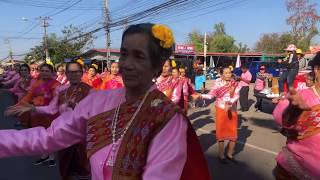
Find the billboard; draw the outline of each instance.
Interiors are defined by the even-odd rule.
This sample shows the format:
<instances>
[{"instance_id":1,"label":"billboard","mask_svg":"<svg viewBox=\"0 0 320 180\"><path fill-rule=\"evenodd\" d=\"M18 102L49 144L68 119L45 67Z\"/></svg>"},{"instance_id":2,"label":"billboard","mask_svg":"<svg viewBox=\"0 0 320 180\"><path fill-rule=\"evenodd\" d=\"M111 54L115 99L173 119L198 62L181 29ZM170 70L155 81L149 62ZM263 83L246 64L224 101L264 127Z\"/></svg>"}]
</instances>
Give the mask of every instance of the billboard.
<instances>
[{"instance_id":1,"label":"billboard","mask_svg":"<svg viewBox=\"0 0 320 180\"><path fill-rule=\"evenodd\" d=\"M194 45L183 45L180 44L176 45L176 47L175 52L178 53L182 53L186 54L185 53L189 54L193 54L195 53L195 49Z\"/></svg>"}]
</instances>

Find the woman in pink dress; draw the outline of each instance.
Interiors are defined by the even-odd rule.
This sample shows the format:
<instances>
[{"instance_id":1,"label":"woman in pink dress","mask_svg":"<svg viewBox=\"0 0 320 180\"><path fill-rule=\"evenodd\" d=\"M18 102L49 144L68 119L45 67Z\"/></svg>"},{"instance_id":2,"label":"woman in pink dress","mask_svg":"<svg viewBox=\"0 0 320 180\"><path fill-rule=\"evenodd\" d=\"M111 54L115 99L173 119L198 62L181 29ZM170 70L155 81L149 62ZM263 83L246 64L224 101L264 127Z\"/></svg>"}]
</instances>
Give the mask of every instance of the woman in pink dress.
<instances>
[{"instance_id":1,"label":"woman in pink dress","mask_svg":"<svg viewBox=\"0 0 320 180\"><path fill-rule=\"evenodd\" d=\"M169 98L176 104L179 104L179 102L181 98L182 87L180 83L179 84L178 73L176 77L173 77L171 73L172 69L171 60L166 60L163 66L161 75L157 78L156 83L156 85L157 89L167 96Z\"/></svg>"},{"instance_id":2,"label":"woman in pink dress","mask_svg":"<svg viewBox=\"0 0 320 180\"><path fill-rule=\"evenodd\" d=\"M39 65L35 63L31 63L33 64L30 64L30 70L31 68L30 74L31 72L31 76L33 79L37 79L38 78L40 73L39 72Z\"/></svg>"},{"instance_id":3,"label":"woman in pink dress","mask_svg":"<svg viewBox=\"0 0 320 180\"><path fill-rule=\"evenodd\" d=\"M57 76L56 80L62 84L63 85L68 83L68 82L65 72L65 68L63 64L59 65L57 67Z\"/></svg>"},{"instance_id":4,"label":"woman in pink dress","mask_svg":"<svg viewBox=\"0 0 320 180\"><path fill-rule=\"evenodd\" d=\"M58 113L61 115L65 112L72 111L79 102L86 97L89 93L93 91L90 86L85 83L81 82L81 78L83 74L82 65L76 62L67 63L66 70L66 75L69 82L70 80L70 84L63 85L56 88L55 97L53 98L48 106L35 106L31 104L24 104L15 107L14 112L15 113L21 114L32 111L33 113L54 115ZM73 176L77 176L83 180L87 179L90 174L88 163L86 155L86 147L84 142L77 144L72 146L66 149L59 151L59 165L60 173L62 180L68 180ZM44 159L43 163L50 158Z\"/></svg>"},{"instance_id":5,"label":"woman in pink dress","mask_svg":"<svg viewBox=\"0 0 320 180\"><path fill-rule=\"evenodd\" d=\"M192 80L187 77L186 76L186 69L184 67L180 67L179 70L180 77L179 78L181 82L182 80L182 84L183 100L184 105L183 106L186 113L188 110L188 106L189 96L195 93L194 87L191 81Z\"/></svg>"},{"instance_id":6,"label":"woman in pink dress","mask_svg":"<svg viewBox=\"0 0 320 180\"><path fill-rule=\"evenodd\" d=\"M2 82L2 86L4 86L6 88L12 88L15 83L20 79L20 73L19 75L20 69L20 64L15 64L14 69L14 71L9 72L5 78L3 78Z\"/></svg>"},{"instance_id":7,"label":"woman in pink dress","mask_svg":"<svg viewBox=\"0 0 320 180\"><path fill-rule=\"evenodd\" d=\"M108 91L99 91L92 93L80 102L73 111L66 112L52 122L51 127L47 128L39 127L20 131L14 130L0 130L0 158L21 155L29 155L55 151L80 142L85 138L87 142L87 155L90 160L92 180L129 179L146 179L150 180L175 179L189 180L193 179L210 180L210 174L199 142L192 126L177 106L154 86L152 80L161 70L165 59L169 58L173 52L174 40L171 30L165 26L147 23L143 24L132 25L124 31L122 39L120 60L119 64L123 76L125 87Z\"/></svg>"},{"instance_id":8,"label":"woman in pink dress","mask_svg":"<svg viewBox=\"0 0 320 180\"><path fill-rule=\"evenodd\" d=\"M20 73L20 79L14 84L13 88L9 89L9 91L13 93L17 98L14 99L19 100L30 90L30 89L34 81L31 76L30 71L30 69L28 65L27 64L23 64L22 66L21 64L19 75Z\"/></svg>"},{"instance_id":9,"label":"woman in pink dress","mask_svg":"<svg viewBox=\"0 0 320 180\"><path fill-rule=\"evenodd\" d=\"M22 99L15 105L7 108L5 112L6 116L14 115L18 115L19 120L20 120L22 125L26 127L39 127L48 128L53 120L57 117L57 114L53 115L46 115L33 113L29 112L18 114L14 111L16 107L24 104L32 104L35 106L47 106L55 95L54 93L56 88L61 84L53 78L53 66L46 64L42 64L40 67L40 78L35 81L30 88L30 89ZM46 159L49 159L49 166L55 166L56 164L53 155L49 155L45 153L39 160L38 160L33 164L37 165L42 164L40 163Z\"/></svg>"},{"instance_id":10,"label":"woman in pink dress","mask_svg":"<svg viewBox=\"0 0 320 180\"><path fill-rule=\"evenodd\" d=\"M238 98L239 100L239 95L241 87L232 77L232 72L230 68L226 66L221 69L222 76L214 81L213 86L208 94L193 95L197 98L200 97L206 99L211 99L216 98L214 105L215 105L215 111L216 119L215 117L216 123L215 121L216 127L216 138L218 142L219 150L219 159L221 163L228 163L227 159L232 162L236 162L233 156L235 146L238 136L238 125L237 102ZM225 159L225 141L229 141L228 144L227 156Z\"/></svg>"},{"instance_id":11,"label":"woman in pink dress","mask_svg":"<svg viewBox=\"0 0 320 180\"><path fill-rule=\"evenodd\" d=\"M287 141L286 145L278 155L276 158L277 164L275 171L276 180L293 179L319 179L320 175L320 165L319 167L320 158L320 113L320 51L311 63L312 64L312 68L315 74L315 85L310 88L304 89L298 91L291 89L287 99L281 99L275 109L273 113L276 122L279 126L283 135L287 137Z\"/></svg>"},{"instance_id":12,"label":"woman in pink dress","mask_svg":"<svg viewBox=\"0 0 320 180\"><path fill-rule=\"evenodd\" d=\"M122 77L119 73L119 63L117 62L113 62L111 65L111 74L106 76L102 79L101 89L103 90L107 90L121 88L124 86L123 83Z\"/></svg>"},{"instance_id":13,"label":"woman in pink dress","mask_svg":"<svg viewBox=\"0 0 320 180\"><path fill-rule=\"evenodd\" d=\"M101 85L102 81L98 74L97 75L98 66L94 64L90 66L87 73L83 76L82 81L92 87L96 89L99 89Z\"/></svg>"}]
</instances>

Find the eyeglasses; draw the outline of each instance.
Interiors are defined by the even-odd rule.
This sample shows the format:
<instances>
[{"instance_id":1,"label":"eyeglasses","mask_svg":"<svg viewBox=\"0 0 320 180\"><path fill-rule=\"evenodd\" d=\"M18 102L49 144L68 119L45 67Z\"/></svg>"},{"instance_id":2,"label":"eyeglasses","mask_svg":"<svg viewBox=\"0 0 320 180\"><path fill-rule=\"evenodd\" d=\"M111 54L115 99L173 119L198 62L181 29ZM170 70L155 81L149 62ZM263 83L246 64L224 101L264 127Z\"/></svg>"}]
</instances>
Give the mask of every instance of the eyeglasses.
<instances>
[{"instance_id":1,"label":"eyeglasses","mask_svg":"<svg viewBox=\"0 0 320 180\"><path fill-rule=\"evenodd\" d=\"M79 74L83 72L80 70L76 71L67 71L66 74L70 74L71 75L75 74Z\"/></svg>"}]
</instances>

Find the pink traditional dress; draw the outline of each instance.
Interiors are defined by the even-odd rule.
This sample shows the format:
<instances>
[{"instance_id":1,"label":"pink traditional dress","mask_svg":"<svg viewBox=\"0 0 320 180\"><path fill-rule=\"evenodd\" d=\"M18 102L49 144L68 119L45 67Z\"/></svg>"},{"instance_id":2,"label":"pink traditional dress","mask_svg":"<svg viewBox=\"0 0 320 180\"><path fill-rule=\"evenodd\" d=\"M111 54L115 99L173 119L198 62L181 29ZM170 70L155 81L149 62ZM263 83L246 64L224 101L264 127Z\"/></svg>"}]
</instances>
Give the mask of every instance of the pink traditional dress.
<instances>
[{"instance_id":1,"label":"pink traditional dress","mask_svg":"<svg viewBox=\"0 0 320 180\"><path fill-rule=\"evenodd\" d=\"M320 106L320 97L314 87L297 91L302 96L309 107L312 107L310 111L304 111L299 117L295 124L290 124L282 118L283 113L289 105L289 100L281 100L276 107L273 113L274 118L276 122L284 131L288 131L288 130L296 132L296 138L288 138L286 145L276 158L278 164L277 168L279 172L277 175L279 177L284 177L292 179L319 179L320 175L320 168L319 164L320 160Z\"/></svg>"},{"instance_id":2,"label":"pink traditional dress","mask_svg":"<svg viewBox=\"0 0 320 180\"><path fill-rule=\"evenodd\" d=\"M17 75L17 72L15 71L9 70L11 71L5 71L1 78L1 81L7 81L11 79L16 73Z\"/></svg>"},{"instance_id":3,"label":"pink traditional dress","mask_svg":"<svg viewBox=\"0 0 320 180\"><path fill-rule=\"evenodd\" d=\"M91 92L93 92L90 86L82 82L74 87L69 84L63 85L56 88L55 97L53 98L48 106L39 106L35 107L36 113L43 114L47 114L54 115L58 113L61 114L65 112L72 111L79 102L83 99ZM82 142L65 149L59 151L58 156L59 154L59 167L60 173L62 180L66 180L74 173L83 177L90 176L89 163L86 154L86 147L84 142Z\"/></svg>"},{"instance_id":4,"label":"pink traditional dress","mask_svg":"<svg viewBox=\"0 0 320 180\"><path fill-rule=\"evenodd\" d=\"M14 85L13 88L9 89L9 91L10 91L15 95L16 95L18 99L16 100L20 100L23 96L25 96L30 89L31 89L32 85L32 84L36 81L32 79L31 76L30 77L24 78L21 77Z\"/></svg>"},{"instance_id":5,"label":"pink traditional dress","mask_svg":"<svg viewBox=\"0 0 320 180\"><path fill-rule=\"evenodd\" d=\"M106 72L102 72L100 75L100 78L103 79L110 75L110 72L108 71L104 71Z\"/></svg>"},{"instance_id":6,"label":"pink traditional dress","mask_svg":"<svg viewBox=\"0 0 320 180\"><path fill-rule=\"evenodd\" d=\"M82 78L82 82L83 82L96 89L99 89L101 85L102 81L102 80L99 76L98 74L93 77L91 77L87 74L84 74Z\"/></svg>"},{"instance_id":7,"label":"pink traditional dress","mask_svg":"<svg viewBox=\"0 0 320 180\"><path fill-rule=\"evenodd\" d=\"M214 103L216 110L215 114L216 114L215 122L216 126L216 137L218 141L229 140L236 141L238 136L237 131L238 118L237 109L237 101L239 98L239 93L242 86L234 80L226 81L221 78L216 79L212 88L208 94L202 94L201 97L205 99L211 99L217 97ZM225 110L226 103L230 103L231 107L229 110Z\"/></svg>"},{"instance_id":8,"label":"pink traditional dress","mask_svg":"<svg viewBox=\"0 0 320 180\"><path fill-rule=\"evenodd\" d=\"M35 106L47 106L53 98L55 96L54 91L55 93L55 88L59 86L60 84L59 82L54 79L49 80L45 82L44 80L38 79L32 85L30 89L26 94L18 103L18 104L23 103L33 104ZM47 115L35 114L28 112L27 112L18 118L21 120L22 124L27 125L27 127L36 127L38 126L49 127L53 119L56 118L56 115Z\"/></svg>"},{"instance_id":9,"label":"pink traditional dress","mask_svg":"<svg viewBox=\"0 0 320 180\"><path fill-rule=\"evenodd\" d=\"M111 74L111 75L105 77L102 82L101 87L102 90L107 90L120 88L124 87L123 80L122 81L122 76L120 74L114 75Z\"/></svg>"},{"instance_id":10,"label":"pink traditional dress","mask_svg":"<svg viewBox=\"0 0 320 180\"><path fill-rule=\"evenodd\" d=\"M67 84L68 82L68 80L65 74L58 74L56 79L59 83L60 82L61 85Z\"/></svg>"},{"instance_id":11,"label":"pink traditional dress","mask_svg":"<svg viewBox=\"0 0 320 180\"><path fill-rule=\"evenodd\" d=\"M5 80L1 83L4 85L13 87L12 86L20 79L20 74L18 73L13 74L15 75L7 76L7 77L3 79Z\"/></svg>"},{"instance_id":12,"label":"pink traditional dress","mask_svg":"<svg viewBox=\"0 0 320 180\"><path fill-rule=\"evenodd\" d=\"M210 179L209 171L196 135L190 123L180 111L180 109L170 100L160 92L153 87L149 90L147 95L134 102L127 102L125 96L125 89L123 88L107 91L100 91L92 93L79 103L74 110L66 112L52 122L52 125L47 129L40 127L20 131L14 130L0 130L0 158L14 156L25 155L42 154L59 150L80 142L84 139L87 139L87 153L90 160L91 170L93 180L118 180L127 179L136 180L140 179L155 180L170 179L174 180L178 179L187 180L197 179L206 180Z\"/></svg>"},{"instance_id":13,"label":"pink traditional dress","mask_svg":"<svg viewBox=\"0 0 320 180\"><path fill-rule=\"evenodd\" d=\"M175 78L171 76L164 77L161 75L157 78L156 83L156 85L157 89L167 96L170 99L176 104L179 104L179 102L182 96L182 84L180 83L178 78Z\"/></svg>"},{"instance_id":14,"label":"pink traditional dress","mask_svg":"<svg viewBox=\"0 0 320 180\"><path fill-rule=\"evenodd\" d=\"M186 113L187 113L188 107L188 100L189 96L195 93L195 91L190 79L186 77L179 77L179 81L180 81L182 85L181 84L182 88L182 92L183 98L181 98L180 103L183 103L180 106L181 108L182 106L185 112Z\"/></svg>"},{"instance_id":15,"label":"pink traditional dress","mask_svg":"<svg viewBox=\"0 0 320 180\"><path fill-rule=\"evenodd\" d=\"M37 79L38 78L40 73L39 72L38 70L32 70L30 73L32 78L35 79Z\"/></svg>"}]
</instances>

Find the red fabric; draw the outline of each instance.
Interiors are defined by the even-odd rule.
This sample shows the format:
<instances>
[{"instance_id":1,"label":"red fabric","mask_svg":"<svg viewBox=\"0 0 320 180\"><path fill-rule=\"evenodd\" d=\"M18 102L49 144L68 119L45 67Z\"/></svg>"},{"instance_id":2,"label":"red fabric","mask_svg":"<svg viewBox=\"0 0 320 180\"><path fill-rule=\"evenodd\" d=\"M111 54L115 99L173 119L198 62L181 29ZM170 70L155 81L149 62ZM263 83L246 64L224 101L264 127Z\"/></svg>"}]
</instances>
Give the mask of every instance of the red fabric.
<instances>
[{"instance_id":1,"label":"red fabric","mask_svg":"<svg viewBox=\"0 0 320 180\"><path fill-rule=\"evenodd\" d=\"M101 85L102 81L101 78L98 78L92 81L92 87L96 89L99 89Z\"/></svg>"},{"instance_id":2,"label":"red fabric","mask_svg":"<svg viewBox=\"0 0 320 180\"><path fill-rule=\"evenodd\" d=\"M297 75L293 83L293 87L296 88L298 87L298 83L306 82L305 75L306 74L300 74L302 75ZM288 86L287 88L287 84L285 81L284 86L284 92L287 92Z\"/></svg>"},{"instance_id":3,"label":"red fabric","mask_svg":"<svg viewBox=\"0 0 320 180\"><path fill-rule=\"evenodd\" d=\"M187 121L188 123L187 138L187 160L185 165L181 176L181 180L211 180L210 175L208 167L207 162L203 154L203 151L200 144L197 136L194 129L189 121Z\"/></svg>"}]
</instances>

